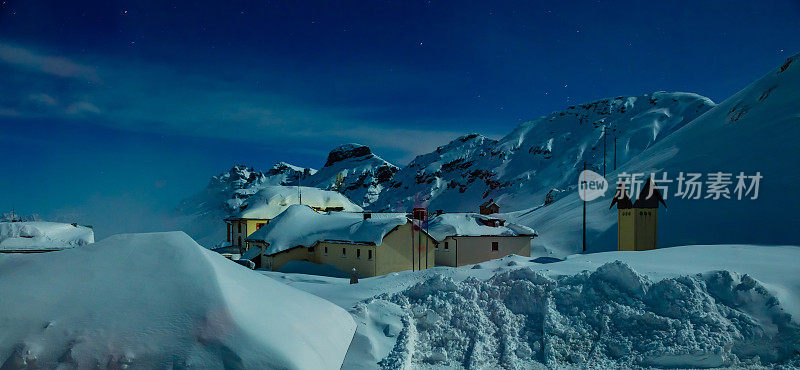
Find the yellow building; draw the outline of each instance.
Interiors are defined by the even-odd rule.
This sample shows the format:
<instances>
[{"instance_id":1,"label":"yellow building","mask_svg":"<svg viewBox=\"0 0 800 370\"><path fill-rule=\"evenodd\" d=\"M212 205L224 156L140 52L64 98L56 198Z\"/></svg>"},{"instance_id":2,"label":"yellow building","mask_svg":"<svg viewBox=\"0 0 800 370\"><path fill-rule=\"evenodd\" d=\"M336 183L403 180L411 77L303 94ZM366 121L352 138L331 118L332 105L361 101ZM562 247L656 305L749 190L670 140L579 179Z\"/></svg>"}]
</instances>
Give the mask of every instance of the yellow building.
<instances>
[{"instance_id":1,"label":"yellow building","mask_svg":"<svg viewBox=\"0 0 800 370\"><path fill-rule=\"evenodd\" d=\"M537 236L535 231L525 226L509 223L504 220L470 213L453 213L438 215L432 218L429 223L429 232L438 242L435 253L435 261L437 266L449 266L454 267L484 262L513 254L529 257L533 238Z\"/></svg>"},{"instance_id":2,"label":"yellow building","mask_svg":"<svg viewBox=\"0 0 800 370\"><path fill-rule=\"evenodd\" d=\"M338 192L309 187L289 186L267 186L249 197L241 207L238 213L225 219L227 240L231 246L240 248L243 252L247 247L246 242L247 237L267 224L278 215L292 205L303 204L321 211L346 211L357 212L363 210Z\"/></svg>"},{"instance_id":3,"label":"yellow building","mask_svg":"<svg viewBox=\"0 0 800 370\"><path fill-rule=\"evenodd\" d=\"M618 251L634 251L651 250L657 248L657 227L659 203L667 207L660 192L653 184L649 177L636 200L633 204L623 183L619 185L610 207L617 205L618 213Z\"/></svg>"},{"instance_id":4,"label":"yellow building","mask_svg":"<svg viewBox=\"0 0 800 370\"><path fill-rule=\"evenodd\" d=\"M306 206L296 205L290 207L265 227L246 238L249 248L242 258L253 260L258 267L277 270L290 261L302 261L331 265L344 272L356 269L360 277L369 277L407 270L422 270L435 266L435 240L422 229L423 221L410 219L405 213L367 213L333 212L321 213Z\"/></svg>"}]
</instances>

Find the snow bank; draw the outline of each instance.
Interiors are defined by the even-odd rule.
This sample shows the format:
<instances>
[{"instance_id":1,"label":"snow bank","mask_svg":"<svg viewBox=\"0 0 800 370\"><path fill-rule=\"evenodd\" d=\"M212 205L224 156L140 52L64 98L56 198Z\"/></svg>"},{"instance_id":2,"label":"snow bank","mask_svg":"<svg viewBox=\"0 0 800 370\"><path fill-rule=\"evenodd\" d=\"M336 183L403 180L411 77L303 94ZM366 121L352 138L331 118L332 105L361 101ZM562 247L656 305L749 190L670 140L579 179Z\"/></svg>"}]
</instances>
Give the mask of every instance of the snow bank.
<instances>
[{"instance_id":1,"label":"snow bank","mask_svg":"<svg viewBox=\"0 0 800 370\"><path fill-rule=\"evenodd\" d=\"M36 367L117 368L339 368L355 329L353 320L344 310L322 299L287 286L226 260L217 254L203 248L182 232L117 235L86 247L45 254L0 256L0 368Z\"/></svg>"},{"instance_id":2,"label":"snow bank","mask_svg":"<svg viewBox=\"0 0 800 370\"><path fill-rule=\"evenodd\" d=\"M301 204L300 198L302 195L302 204L323 208L341 208L346 211L355 212L362 211L361 207L354 204L343 195L337 192L318 189L319 188L290 186L267 186L249 197L239 213L234 217L245 218L272 219L292 205Z\"/></svg>"},{"instance_id":3,"label":"snow bank","mask_svg":"<svg viewBox=\"0 0 800 370\"><path fill-rule=\"evenodd\" d=\"M536 235L535 231L528 227L511 223L507 223L503 226L487 226L478 221L482 219L489 219L488 217L472 213L452 213L450 214L444 214L433 217L429 222L428 229L429 234L438 241L442 241L448 236L458 235L467 236L486 236L490 235L513 236L520 236L524 235L531 236Z\"/></svg>"},{"instance_id":4,"label":"snow bank","mask_svg":"<svg viewBox=\"0 0 800 370\"><path fill-rule=\"evenodd\" d=\"M622 262L616 261L601 266L595 271L551 278L527 268L503 272L485 281L469 277L461 282L438 273L399 293L381 295L361 309L392 313L386 306L395 306L394 312L400 312L400 320L385 326L385 337L397 337L392 349L378 364L385 368L433 366L476 368L509 368L590 366L595 367L697 367L771 365L782 363L791 366L800 365L797 345L800 341L800 328L783 309L777 298L750 276L723 271L669 278L654 283Z\"/></svg>"},{"instance_id":5,"label":"snow bank","mask_svg":"<svg viewBox=\"0 0 800 370\"><path fill-rule=\"evenodd\" d=\"M247 240L260 240L270 244L265 252L269 255L300 246L310 247L319 241L329 240L380 245L385 235L393 229L408 222L406 214L398 213L387 213L371 214L371 218L364 220L362 213L332 212L324 214L319 213L304 205L293 205L269 223L249 236Z\"/></svg>"},{"instance_id":6,"label":"snow bank","mask_svg":"<svg viewBox=\"0 0 800 370\"><path fill-rule=\"evenodd\" d=\"M94 234L91 228L83 226L74 226L70 224L39 221L31 222L0 222L0 250L5 251L50 250L58 250L86 245L94 242Z\"/></svg>"}]
</instances>

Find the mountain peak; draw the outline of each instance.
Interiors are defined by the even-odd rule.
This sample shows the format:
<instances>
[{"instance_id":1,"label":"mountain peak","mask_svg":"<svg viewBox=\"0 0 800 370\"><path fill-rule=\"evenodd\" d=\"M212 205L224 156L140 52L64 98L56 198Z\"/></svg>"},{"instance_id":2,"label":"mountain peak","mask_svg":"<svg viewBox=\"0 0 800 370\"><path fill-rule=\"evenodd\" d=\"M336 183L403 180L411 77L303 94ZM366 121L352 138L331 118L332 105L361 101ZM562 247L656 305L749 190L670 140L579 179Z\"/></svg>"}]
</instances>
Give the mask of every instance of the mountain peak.
<instances>
[{"instance_id":1,"label":"mountain peak","mask_svg":"<svg viewBox=\"0 0 800 370\"><path fill-rule=\"evenodd\" d=\"M346 159L360 157L367 157L373 155L369 147L365 145L354 143L350 143L348 144L344 144L337 147L330 151L324 167L326 167Z\"/></svg>"}]
</instances>

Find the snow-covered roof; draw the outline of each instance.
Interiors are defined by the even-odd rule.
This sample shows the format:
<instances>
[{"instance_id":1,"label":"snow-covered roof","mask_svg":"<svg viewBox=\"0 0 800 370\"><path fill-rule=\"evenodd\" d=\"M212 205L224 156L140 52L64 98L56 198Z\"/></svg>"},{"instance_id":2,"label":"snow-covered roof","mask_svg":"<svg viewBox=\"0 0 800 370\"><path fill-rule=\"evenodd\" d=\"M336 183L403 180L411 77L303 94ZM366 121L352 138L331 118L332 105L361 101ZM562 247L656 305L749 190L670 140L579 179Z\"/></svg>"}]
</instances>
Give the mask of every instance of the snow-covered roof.
<instances>
[{"instance_id":1,"label":"snow-covered roof","mask_svg":"<svg viewBox=\"0 0 800 370\"><path fill-rule=\"evenodd\" d=\"M494 218L472 213L449 213L435 216L429 221L428 228L428 233L439 242L450 236L533 236L537 235L534 230L526 226L505 222L503 226L487 226L478 220L493 220Z\"/></svg>"},{"instance_id":2,"label":"snow-covered roof","mask_svg":"<svg viewBox=\"0 0 800 370\"><path fill-rule=\"evenodd\" d=\"M363 243L379 246L385 235L395 228L408 222L407 214L403 213L372 213L370 218L365 220L362 213L340 212L319 213L304 205L293 205L269 223L249 236L247 240L257 240L269 243L265 255L270 255L299 246L309 247L320 241L339 241L353 243Z\"/></svg>"},{"instance_id":3,"label":"snow-covered roof","mask_svg":"<svg viewBox=\"0 0 800 370\"><path fill-rule=\"evenodd\" d=\"M249 197L239 212L234 218L267 219L272 219L274 218L292 205L299 204L302 197L302 204L322 208L342 208L344 211L355 212L363 211L360 207L353 203L343 195L337 192L318 189L319 188L290 186L268 186Z\"/></svg>"},{"instance_id":4,"label":"snow-covered roof","mask_svg":"<svg viewBox=\"0 0 800 370\"><path fill-rule=\"evenodd\" d=\"M94 234L91 228L83 226L75 226L71 224L40 221L32 221L30 222L0 222L0 251L25 251L58 250L86 245L94 242Z\"/></svg>"},{"instance_id":5,"label":"snow-covered roof","mask_svg":"<svg viewBox=\"0 0 800 370\"><path fill-rule=\"evenodd\" d=\"M330 302L248 270L199 245L182 232L160 233L115 235L89 246L53 253L0 257L0 311L3 320L0 347L6 352L23 344L22 357L35 358L37 367L54 369L63 367L92 368L102 363L104 367L163 368L187 366L201 368L233 367L252 369L340 369L355 329L351 314ZM167 274L170 278L152 279Z\"/></svg>"}]
</instances>

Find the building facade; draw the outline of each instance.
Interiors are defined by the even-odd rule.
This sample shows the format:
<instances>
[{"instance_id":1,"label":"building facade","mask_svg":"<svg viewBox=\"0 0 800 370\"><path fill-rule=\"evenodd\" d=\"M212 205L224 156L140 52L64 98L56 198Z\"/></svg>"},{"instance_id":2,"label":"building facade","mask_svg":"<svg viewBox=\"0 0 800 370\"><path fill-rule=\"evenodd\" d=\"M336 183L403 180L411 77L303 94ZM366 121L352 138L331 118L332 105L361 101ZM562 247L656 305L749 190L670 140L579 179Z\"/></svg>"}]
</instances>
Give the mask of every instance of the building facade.
<instances>
[{"instance_id":1,"label":"building facade","mask_svg":"<svg viewBox=\"0 0 800 370\"><path fill-rule=\"evenodd\" d=\"M658 219L658 209L660 204L666 206L660 191L653 185L652 180L648 179L637 198L636 202L632 202L624 185L620 183L610 206L616 205L618 210L618 251L639 251L657 249Z\"/></svg>"},{"instance_id":2,"label":"building facade","mask_svg":"<svg viewBox=\"0 0 800 370\"><path fill-rule=\"evenodd\" d=\"M437 245L436 253L436 266L448 266L455 267L479 263L513 254L523 256L530 257L533 235L519 236L500 236L496 235L480 236L455 235L447 237Z\"/></svg>"},{"instance_id":3,"label":"building facade","mask_svg":"<svg viewBox=\"0 0 800 370\"><path fill-rule=\"evenodd\" d=\"M385 235L379 245L368 241L356 241L318 240L310 246L299 246L274 253L268 251L269 242L258 239L248 239L247 243L253 248L258 248L258 255L252 259L258 267L273 270L278 270L290 261L303 261L331 265L344 272L350 271L355 267L360 277L368 277L409 270L422 270L435 267L435 249L436 241L410 220L408 222L394 228Z\"/></svg>"}]
</instances>

